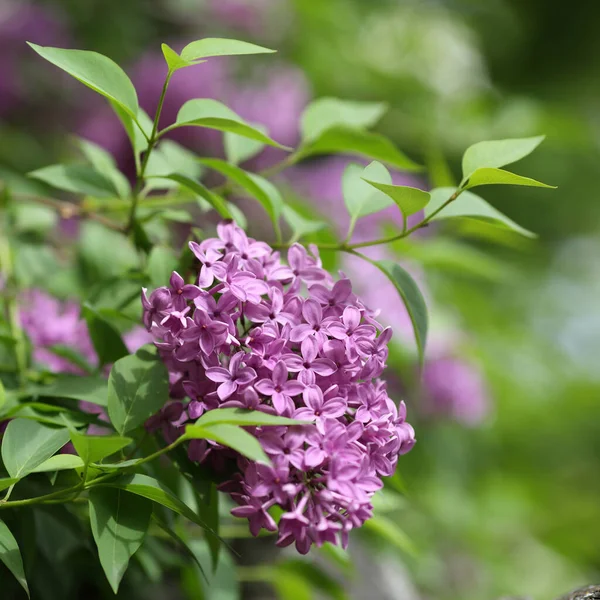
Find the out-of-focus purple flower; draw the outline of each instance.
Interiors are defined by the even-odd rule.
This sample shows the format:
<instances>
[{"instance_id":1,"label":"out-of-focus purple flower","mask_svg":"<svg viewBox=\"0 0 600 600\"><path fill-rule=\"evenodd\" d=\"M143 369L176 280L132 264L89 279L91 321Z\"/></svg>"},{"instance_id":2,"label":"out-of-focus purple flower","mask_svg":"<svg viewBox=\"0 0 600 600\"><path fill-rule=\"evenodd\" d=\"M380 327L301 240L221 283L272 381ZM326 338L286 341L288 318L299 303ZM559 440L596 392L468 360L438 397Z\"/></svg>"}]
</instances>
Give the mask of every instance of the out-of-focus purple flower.
<instances>
[{"instance_id":1,"label":"out-of-focus purple flower","mask_svg":"<svg viewBox=\"0 0 600 600\"><path fill-rule=\"evenodd\" d=\"M273 459L273 468L236 457L237 473L222 486L239 506L231 512L236 516L247 518L254 536L263 528L274 531L278 528L267 512L275 503L284 510L279 527L279 545L294 543L300 552L306 553L312 544L347 543L347 533L372 515L371 496L381 485L381 476L392 474L399 456L414 446L414 431L405 421L405 405L396 406L388 396L385 385L378 379L384 370L390 331L381 326L353 292L347 277L337 283L321 266L318 254L295 244L288 253L289 268L269 246L251 239L232 222L217 227L218 236L190 247L201 263L210 262L213 278L204 278L202 293L183 306L171 292L167 305L143 294L144 321L156 338L156 345L170 373L173 397L181 386L191 399L184 410L190 420L218 407L248 408L309 421L308 425L252 428L267 454ZM235 453L215 442L190 444L187 455L194 461L212 460L215 469ZM184 428L185 416L179 409L170 417L171 403L147 423L150 430L160 428L169 440ZM184 285L177 278L176 287Z\"/></svg>"},{"instance_id":2,"label":"out-of-focus purple flower","mask_svg":"<svg viewBox=\"0 0 600 600\"><path fill-rule=\"evenodd\" d=\"M24 293L22 300L19 304L21 321L21 326L31 340L34 360L55 372L83 374L81 368L66 359L52 352L49 348L56 345L67 346L76 351L90 363L94 363L97 357L90 339L85 321L81 318L79 305L72 301L61 301L40 290L31 290Z\"/></svg>"},{"instance_id":3,"label":"out-of-focus purple flower","mask_svg":"<svg viewBox=\"0 0 600 600\"><path fill-rule=\"evenodd\" d=\"M443 415L448 416L463 424L472 426L480 424L490 412L490 398L486 383L481 372L476 366L456 357L450 356L427 361L423 369L422 392L422 399L424 411L431 415Z\"/></svg>"},{"instance_id":4,"label":"out-of-focus purple flower","mask_svg":"<svg viewBox=\"0 0 600 600\"><path fill-rule=\"evenodd\" d=\"M209 0L207 8L210 17L219 21L232 28L256 34L263 33L267 23L268 14L278 7L276 6L286 2L271 0Z\"/></svg>"}]
</instances>

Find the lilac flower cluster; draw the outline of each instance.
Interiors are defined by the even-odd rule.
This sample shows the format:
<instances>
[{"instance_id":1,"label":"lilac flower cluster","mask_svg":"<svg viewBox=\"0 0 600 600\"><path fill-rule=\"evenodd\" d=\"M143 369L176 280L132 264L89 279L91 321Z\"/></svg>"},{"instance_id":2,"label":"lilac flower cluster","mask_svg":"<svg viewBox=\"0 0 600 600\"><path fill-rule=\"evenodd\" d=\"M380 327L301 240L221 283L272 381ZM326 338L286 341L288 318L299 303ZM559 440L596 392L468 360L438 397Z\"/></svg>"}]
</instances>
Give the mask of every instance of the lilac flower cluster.
<instances>
[{"instance_id":1,"label":"lilac flower cluster","mask_svg":"<svg viewBox=\"0 0 600 600\"><path fill-rule=\"evenodd\" d=\"M385 383L379 379L385 366L392 329L382 327L352 291L351 281L344 277L336 281L322 268L316 249L294 244L287 253L287 264L265 243L250 238L233 223L220 223L217 237L189 245L201 266L196 285L188 284L174 271L169 286L143 293L144 322L157 339L156 344L170 372L173 398L189 398L188 404L174 399L147 423L149 430L161 429L168 441L178 438L187 422L199 418L204 412L221 407L239 407L313 422L309 425L256 427L252 430L273 462L271 466L236 457L236 470L222 486L239 505L231 513L248 519L251 532L256 536L262 528L279 533L278 544L285 547L293 542L300 553L327 542L347 544L349 530L360 525L372 515L371 497L382 485L381 477L392 475L399 455L408 452L415 443L413 428L407 423L404 402L397 406L387 395ZM232 452L214 442L193 440L188 449L190 460L222 466ZM268 510L277 505L283 510L278 527Z\"/></svg>"}]
</instances>

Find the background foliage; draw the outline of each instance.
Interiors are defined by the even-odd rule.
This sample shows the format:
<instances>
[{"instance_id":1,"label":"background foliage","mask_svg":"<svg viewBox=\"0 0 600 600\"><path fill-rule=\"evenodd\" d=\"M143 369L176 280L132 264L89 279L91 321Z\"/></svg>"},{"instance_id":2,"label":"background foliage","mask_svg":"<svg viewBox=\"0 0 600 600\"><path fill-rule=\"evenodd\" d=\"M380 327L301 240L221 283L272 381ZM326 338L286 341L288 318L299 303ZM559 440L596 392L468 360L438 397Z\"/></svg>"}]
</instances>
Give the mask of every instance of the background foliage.
<instances>
[{"instance_id":1,"label":"background foliage","mask_svg":"<svg viewBox=\"0 0 600 600\"><path fill-rule=\"evenodd\" d=\"M350 0L269 2L105 1L57 1L0 4L0 43L4 50L0 65L0 175L26 191L36 191L22 174L76 155L76 147L64 131L97 137L98 142L114 141L101 106L90 92L45 66L23 42L92 49L110 56L149 89L139 100L151 111L165 68L151 56L164 40L176 47L204 36L232 36L279 49L275 61L282 69L292 65L307 77L306 94L386 102L391 109L377 127L410 156L431 166L436 186L449 181L439 157L447 157L452 175L459 179L462 150L478 140L548 135L542 149L519 164L515 171L558 186L553 193L514 187L487 188L485 197L520 224L541 236L533 244L510 238L500 245L469 238L469 249L485 248L498 262L484 268L489 277L475 277L432 258L426 266L430 291L442 321L450 319L469 336L461 351L483 368L493 400L491 413L475 427L423 415L417 423L418 445L402 462L401 473L406 496L388 503L383 495L381 529L394 522L405 532L410 544L400 534L371 548L368 529L354 552L359 575L348 587L360 599L371 586L381 585L381 597L469 600L519 593L542 599L600 577L599 416L597 274L595 265L599 212L596 196L598 145L596 64L598 55L593 6L569 5L567 28L563 4L534 1L363 2ZM239 580L268 580L280 598L308 598L314 593L344 596L336 581L350 578L343 555L330 570L333 580L294 558L272 557L259 541L235 540L243 556L258 556L261 567L238 566ZM163 581L156 570L155 548L147 548L140 565L121 594L172 598L174 581L184 597L197 597L199 577L178 568L175 555ZM103 246L103 260L97 262L93 224L85 227L80 286L114 276L131 266L126 248ZM60 296L73 272L54 270L50 258L38 253L19 266L33 285L42 285ZM237 62L234 77L242 86L262 85L272 56ZM208 597L236 598L237 587L223 562ZM198 69L190 86L214 86L214 95L228 95L218 83L203 82ZM410 377L410 357L397 357L399 377ZM98 564L84 563L92 581L102 579ZM406 397L412 414L418 414L418 393ZM273 593L246 583L245 595ZM22 218L24 233L35 241L30 218ZM48 515L44 525L50 542L54 515ZM497 264L511 268L507 277L497 277ZM51 569L51 551L43 568ZM235 539L238 525L230 524Z\"/></svg>"}]
</instances>

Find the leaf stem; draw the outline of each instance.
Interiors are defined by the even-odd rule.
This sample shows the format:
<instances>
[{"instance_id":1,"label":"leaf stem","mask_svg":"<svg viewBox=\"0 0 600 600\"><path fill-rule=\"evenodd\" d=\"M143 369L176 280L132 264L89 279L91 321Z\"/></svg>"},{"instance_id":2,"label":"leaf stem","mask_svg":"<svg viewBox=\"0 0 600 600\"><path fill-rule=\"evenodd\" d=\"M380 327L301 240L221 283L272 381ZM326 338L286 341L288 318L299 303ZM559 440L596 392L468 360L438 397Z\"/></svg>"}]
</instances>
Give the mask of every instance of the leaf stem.
<instances>
[{"instance_id":1,"label":"leaf stem","mask_svg":"<svg viewBox=\"0 0 600 600\"><path fill-rule=\"evenodd\" d=\"M81 481L75 486L48 494L41 496L19 500L11 501L7 501L8 494L3 500L0 500L0 509L7 508L11 508L36 504L43 503L48 500L54 499L64 495L71 495L74 493L78 493L84 489L85 481Z\"/></svg>"},{"instance_id":2,"label":"leaf stem","mask_svg":"<svg viewBox=\"0 0 600 600\"><path fill-rule=\"evenodd\" d=\"M144 179L150 155L158 139L157 131L162 110L169 82L174 71L169 70L162 88L154 119L151 134L148 142L148 146L144 154L138 174L136 184L132 193L131 206L126 231L129 232L134 228L136 212L140 197L145 183Z\"/></svg>"}]
</instances>

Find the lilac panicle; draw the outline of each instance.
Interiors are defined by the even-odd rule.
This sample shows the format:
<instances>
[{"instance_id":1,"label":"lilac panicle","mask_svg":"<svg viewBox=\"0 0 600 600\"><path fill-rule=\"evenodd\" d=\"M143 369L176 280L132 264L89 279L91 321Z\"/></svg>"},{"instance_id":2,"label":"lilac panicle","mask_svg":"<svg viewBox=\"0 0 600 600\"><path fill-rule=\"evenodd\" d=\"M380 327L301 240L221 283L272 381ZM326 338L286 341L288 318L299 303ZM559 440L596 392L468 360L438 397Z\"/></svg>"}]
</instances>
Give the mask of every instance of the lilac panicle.
<instances>
[{"instance_id":1,"label":"lilac panicle","mask_svg":"<svg viewBox=\"0 0 600 600\"><path fill-rule=\"evenodd\" d=\"M322 268L318 254L295 243L287 252L287 261L266 244L250 238L233 223L219 224L216 237L189 246L199 263L196 278L187 283L175 272L167 286L142 295L144 320L170 373L172 400L146 424L151 431L161 430L168 441L184 433L186 422L192 422L206 412L221 407L248 408L310 422L306 425L251 428L272 461L272 466L255 463L214 442L194 440L188 447L189 460L208 463L217 470L231 464L222 487L238 505L232 514L248 519L251 533L257 535L262 528L278 532L278 545L294 544L301 554L326 542L347 544L348 533L372 515L371 497L382 485L381 477L391 475L401 454L408 452L415 443L413 428L407 423L404 402L398 406L388 397L385 384L380 378L385 366L391 329L382 327L353 291L349 279L336 280ZM278 526L268 510L276 504L284 511Z\"/></svg>"}]
</instances>

